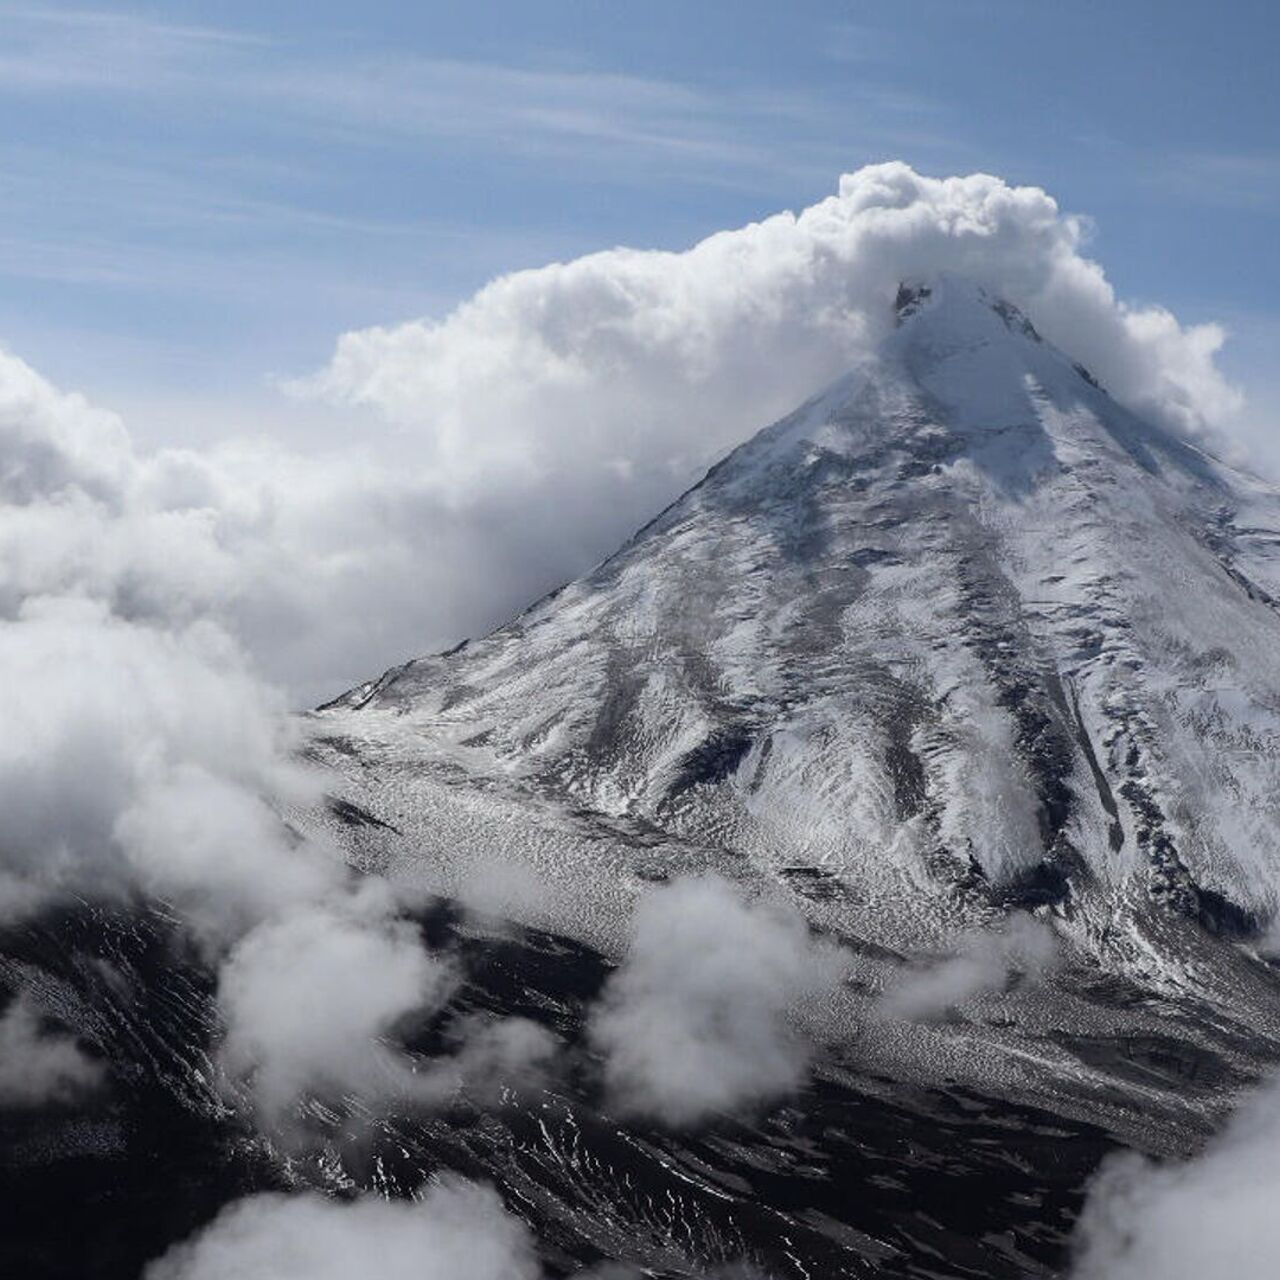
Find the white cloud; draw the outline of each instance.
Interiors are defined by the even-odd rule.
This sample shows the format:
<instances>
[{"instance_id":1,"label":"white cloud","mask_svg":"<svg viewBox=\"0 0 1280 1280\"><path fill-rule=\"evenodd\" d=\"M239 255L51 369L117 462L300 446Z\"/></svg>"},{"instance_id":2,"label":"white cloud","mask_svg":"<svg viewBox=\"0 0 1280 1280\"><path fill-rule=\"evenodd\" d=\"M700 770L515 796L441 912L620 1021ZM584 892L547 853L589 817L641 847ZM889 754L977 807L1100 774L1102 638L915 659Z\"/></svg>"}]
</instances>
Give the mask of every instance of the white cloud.
<instances>
[{"instance_id":1,"label":"white cloud","mask_svg":"<svg viewBox=\"0 0 1280 1280\"><path fill-rule=\"evenodd\" d=\"M249 934L231 955L221 972L218 997L227 1025L219 1059L232 1077L247 1081L260 1116L271 1126L286 1123L288 1110L308 1091L340 1095L353 1092L374 1100L404 1094L412 1079L409 1060L385 1039L399 1020L411 1014L434 1011L447 999L453 987L451 968L425 951L413 924L389 917L384 904L354 898L337 909L319 907L290 914Z\"/></svg>"},{"instance_id":2,"label":"white cloud","mask_svg":"<svg viewBox=\"0 0 1280 1280\"><path fill-rule=\"evenodd\" d=\"M806 209L711 237L685 252L611 251L497 279L439 323L418 322L344 335L329 366L304 384L309 393L361 411L350 444L299 452L243 442L201 451L140 452L117 420L57 391L15 357L0 355L0 483L9 500L0 515L0 613L32 594L90 594L133 621L215 620L241 640L265 675L299 699L318 701L392 663L497 624L542 591L589 567L699 475L708 462L864 358L891 323L890 301L900 279L946 269L972 274L1025 307L1041 330L1083 361L1124 401L1193 433L1229 420L1238 399L1214 364L1221 333L1213 327L1183 328L1168 312L1125 308L1083 250L1083 229L1043 192L980 175L935 181L892 163L844 177L839 194Z\"/></svg>"},{"instance_id":3,"label":"white cloud","mask_svg":"<svg viewBox=\"0 0 1280 1280\"><path fill-rule=\"evenodd\" d=\"M591 1039L604 1055L605 1079L616 1105L628 1112L651 1116L675 1125L691 1125L717 1112L755 1104L798 1088L804 1080L813 1048L792 1026L788 1015L802 998L834 987L843 970L835 950L816 941L796 910L745 900L721 878L682 879L651 892L636 909L628 955L609 981L591 1018Z\"/></svg>"},{"instance_id":4,"label":"white cloud","mask_svg":"<svg viewBox=\"0 0 1280 1280\"><path fill-rule=\"evenodd\" d=\"M293 911L251 931L232 952L221 971L217 999L227 1027L218 1058L229 1079L245 1090L260 1122L284 1137L303 1137L296 1108L309 1094L334 1099L355 1095L369 1106L437 1107L463 1094L482 1104L500 1100L502 1089L538 1083L559 1047L553 1034L525 1018L465 1019L451 1029L452 1050L429 1060L410 1055L398 1044L395 1031L409 1021L419 1024L439 1012L453 993L460 975L449 960L425 951L415 923L394 916L395 902L386 884L373 879L337 901Z\"/></svg>"},{"instance_id":5,"label":"white cloud","mask_svg":"<svg viewBox=\"0 0 1280 1280\"><path fill-rule=\"evenodd\" d=\"M1274 1210L1280 1191L1280 1086L1273 1081L1245 1103L1200 1157L1181 1163L1157 1164L1131 1152L1110 1159L1094 1183L1077 1233L1079 1260L1072 1273L1073 1280L1201 1280L1207 1277L1238 1277L1242 1280L1262 1280L1275 1274L1280 1256L1280 1222Z\"/></svg>"},{"instance_id":6,"label":"white cloud","mask_svg":"<svg viewBox=\"0 0 1280 1280\"><path fill-rule=\"evenodd\" d=\"M92 599L34 597L0 627L0 712L7 729L0 741L0 800L5 812L5 838L0 857L0 917L24 918L55 902L82 897L123 899L139 890L173 905L212 963L223 963L218 1000L227 1029L221 1055L232 1075L246 1078L264 1124L284 1123L288 1107L303 1090L362 1092L377 1101L410 1074L409 1060L382 1039L395 1019L447 995L447 967L424 951L414 925L398 918L399 905L381 881L355 881L337 854L291 831L276 808L283 803L313 805L320 799L318 781L292 758L297 735L279 697L251 675L240 652L216 625L204 621L167 628L123 619ZM474 1049L467 1069L492 1072L513 1060L512 1047L494 1042L490 1068Z\"/></svg>"},{"instance_id":7,"label":"white cloud","mask_svg":"<svg viewBox=\"0 0 1280 1280\"><path fill-rule=\"evenodd\" d=\"M326 859L321 851L290 839L280 817L262 797L193 765L173 765L165 779L149 789L119 817L113 832L127 857L137 885L179 907L198 936L213 943L238 938L254 926L297 905L313 903L343 884L344 870L338 858Z\"/></svg>"},{"instance_id":8,"label":"white cloud","mask_svg":"<svg viewBox=\"0 0 1280 1280\"><path fill-rule=\"evenodd\" d=\"M433 1063L419 1079L414 1096L428 1103L464 1093L475 1102L491 1103L499 1099L505 1089L530 1087L543 1081L550 1069L559 1045L551 1032L531 1020L515 1017L489 1019L472 1017L453 1030L454 1053Z\"/></svg>"},{"instance_id":9,"label":"white cloud","mask_svg":"<svg viewBox=\"0 0 1280 1280\"><path fill-rule=\"evenodd\" d=\"M321 497L302 508L300 542L290 540L275 517L282 492L231 462L190 454L138 455L117 419L57 391L14 358L0 355L0 630L1 802L5 810L5 839L0 855L0 918L24 918L59 900L148 894L172 904L221 975L218 997L227 1032L219 1054L231 1077L243 1082L264 1124L287 1124L291 1106L306 1092L363 1094L371 1102L406 1094L425 1106L465 1089L480 1096L547 1062L552 1038L518 1021L470 1030L451 1057L418 1065L387 1038L399 1017L435 1007L448 993L448 967L426 951L385 884L354 880L336 852L292 830L281 813L318 804L323 781L297 760L298 730L279 691L261 679L231 630L253 639L284 625L299 639L297 606L314 588L330 556L342 560L344 521ZM357 556L337 572L366 575L369 561Z\"/></svg>"},{"instance_id":10,"label":"white cloud","mask_svg":"<svg viewBox=\"0 0 1280 1280\"><path fill-rule=\"evenodd\" d=\"M344 1280L365 1276L386 1280L545 1280L534 1239L526 1225L505 1207L494 1189L447 1175L410 1200L388 1201L369 1194L353 1200L330 1199L316 1193L255 1195L232 1203L194 1237L173 1247L143 1271L143 1280ZM575 1274L572 1280L640 1280L641 1270L627 1264L607 1262ZM748 1266L729 1264L704 1273L708 1280L765 1280L763 1274Z\"/></svg>"},{"instance_id":11,"label":"white cloud","mask_svg":"<svg viewBox=\"0 0 1280 1280\"><path fill-rule=\"evenodd\" d=\"M292 1195L263 1194L233 1203L194 1239L174 1248L144 1271L145 1280L343 1280L366 1276L392 1280L537 1280L541 1272L531 1235L521 1221L508 1213L493 1189L449 1179L431 1186L420 1200L390 1202L371 1196L343 1203L315 1194Z\"/></svg>"},{"instance_id":12,"label":"white cloud","mask_svg":"<svg viewBox=\"0 0 1280 1280\"><path fill-rule=\"evenodd\" d=\"M999 990L1014 972L1035 980L1054 962L1058 949L1050 928L1028 917L1016 916L999 929L971 934L962 940L955 953L932 967L907 974L887 990L878 1005L880 1013L893 1018L926 1021L945 1016L949 1010L985 992Z\"/></svg>"},{"instance_id":13,"label":"white cloud","mask_svg":"<svg viewBox=\"0 0 1280 1280\"><path fill-rule=\"evenodd\" d=\"M83 1051L71 1036L46 1030L42 1026L37 1008L21 993L0 1016L0 1108L27 1108L74 1101L98 1087L104 1074L102 1065Z\"/></svg>"},{"instance_id":14,"label":"white cloud","mask_svg":"<svg viewBox=\"0 0 1280 1280\"><path fill-rule=\"evenodd\" d=\"M204 893L222 890L250 915L288 891L286 881L304 875L283 845L283 829L261 810L260 793L304 798L315 786L288 758L295 735L278 699L250 675L238 650L216 626L202 622L170 631L127 623L93 600L38 597L23 603L15 619L0 621L0 714L7 728L0 742L0 799L6 815L3 866L18 897L0 893L0 914L20 914L65 892L120 892L141 880L158 893L198 903ZM191 799L204 795L199 844L168 860L153 844L175 788ZM235 847L249 824L263 840L255 855ZM223 803L231 791L240 795L236 810Z\"/></svg>"},{"instance_id":15,"label":"white cloud","mask_svg":"<svg viewBox=\"0 0 1280 1280\"><path fill-rule=\"evenodd\" d=\"M988 174L935 180L892 162L842 177L839 194L801 211L718 234L681 253L614 250L500 278L439 323L418 322L348 334L340 340L331 365L310 384L318 392L373 405L420 436L425 466L456 495L507 481L529 483L554 473L685 470L789 410L863 357L892 324L890 302L901 279L949 271L970 275L1026 309L1045 335L1088 364L1119 398L1190 431L1224 418L1237 400L1211 363L1222 335L1212 327L1184 329L1161 309L1132 310L1117 301L1099 266L1081 255L1085 228L1038 188L1015 188Z\"/></svg>"}]
</instances>

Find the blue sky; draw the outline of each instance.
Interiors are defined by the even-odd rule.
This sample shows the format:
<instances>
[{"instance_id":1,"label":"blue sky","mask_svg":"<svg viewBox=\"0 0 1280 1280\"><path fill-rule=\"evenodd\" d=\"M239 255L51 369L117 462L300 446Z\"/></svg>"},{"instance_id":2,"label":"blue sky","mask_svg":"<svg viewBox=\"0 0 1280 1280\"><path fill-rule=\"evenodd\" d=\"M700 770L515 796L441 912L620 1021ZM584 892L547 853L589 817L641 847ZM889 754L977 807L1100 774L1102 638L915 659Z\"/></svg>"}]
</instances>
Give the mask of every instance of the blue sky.
<instances>
[{"instance_id":1,"label":"blue sky","mask_svg":"<svg viewBox=\"0 0 1280 1280\"><path fill-rule=\"evenodd\" d=\"M0 340L55 380L124 410L143 439L204 438L236 429L309 430L271 381L320 367L341 331L445 311L498 272L620 244L681 248L704 235L827 195L840 171L895 157L934 175L980 169L1043 187L1097 224L1092 248L1125 298L1169 304L1185 321L1223 320L1234 336L1223 362L1251 391L1257 414L1279 403L1273 353L1280 341L1280 256L1274 249L1280 202L1280 81L1272 70L1280 23L1271 4L976 0L617 3L520 0L469 4L170 0L133 6L0 5Z\"/></svg>"}]
</instances>

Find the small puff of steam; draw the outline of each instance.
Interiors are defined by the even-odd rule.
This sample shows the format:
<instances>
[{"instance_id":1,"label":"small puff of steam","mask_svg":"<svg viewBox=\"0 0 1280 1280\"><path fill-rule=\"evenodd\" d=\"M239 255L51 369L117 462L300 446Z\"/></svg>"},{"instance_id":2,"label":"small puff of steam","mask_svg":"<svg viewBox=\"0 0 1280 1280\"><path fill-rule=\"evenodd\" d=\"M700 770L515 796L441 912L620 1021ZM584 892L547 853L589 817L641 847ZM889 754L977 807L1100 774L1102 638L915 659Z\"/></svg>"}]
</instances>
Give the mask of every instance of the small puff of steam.
<instances>
[{"instance_id":1,"label":"small puff of steam","mask_svg":"<svg viewBox=\"0 0 1280 1280\"><path fill-rule=\"evenodd\" d=\"M493 1189L450 1178L430 1187L421 1199L389 1202L371 1195L345 1203L312 1193L290 1196L271 1193L254 1196L232 1204L195 1238L172 1249L146 1269L143 1280L347 1280L360 1276L385 1280L537 1280L540 1270L532 1237L523 1223L508 1212Z\"/></svg>"},{"instance_id":2,"label":"small puff of steam","mask_svg":"<svg viewBox=\"0 0 1280 1280\"><path fill-rule=\"evenodd\" d=\"M882 996L877 1011L887 1017L916 1021L928 1021L943 1017L953 1008L978 995L1001 988L1015 969L1030 978L1038 978L1053 962L1058 950L1050 928L1032 919L1018 915L996 930L975 933L965 937L954 955L927 969L908 974Z\"/></svg>"},{"instance_id":3,"label":"small puff of steam","mask_svg":"<svg viewBox=\"0 0 1280 1280\"><path fill-rule=\"evenodd\" d=\"M744 900L725 880L710 876L699 879L681 879L648 894L635 911L630 949L622 965L609 980L590 1022L591 1039L604 1055L605 1080L615 1104L624 1112L654 1117L672 1125L694 1124L715 1112L757 1103L795 1089L804 1080L812 1049L790 1024L788 1013L803 997L834 987L843 971L835 950L816 941L798 911Z\"/></svg>"},{"instance_id":4,"label":"small puff of steam","mask_svg":"<svg viewBox=\"0 0 1280 1280\"><path fill-rule=\"evenodd\" d=\"M101 1064L88 1056L70 1036L48 1032L41 1025L37 1010L26 997L19 995L0 1018L0 1107L29 1108L74 1101L101 1085L104 1072Z\"/></svg>"}]
</instances>

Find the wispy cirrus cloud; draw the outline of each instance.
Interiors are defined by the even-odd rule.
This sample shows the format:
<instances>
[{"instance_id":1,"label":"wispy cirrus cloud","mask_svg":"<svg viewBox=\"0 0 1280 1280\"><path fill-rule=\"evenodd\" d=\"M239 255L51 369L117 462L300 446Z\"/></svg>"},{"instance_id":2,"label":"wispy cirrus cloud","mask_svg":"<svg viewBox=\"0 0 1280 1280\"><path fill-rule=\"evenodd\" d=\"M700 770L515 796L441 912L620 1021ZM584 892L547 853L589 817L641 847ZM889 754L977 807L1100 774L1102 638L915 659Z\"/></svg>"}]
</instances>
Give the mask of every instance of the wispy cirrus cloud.
<instances>
[{"instance_id":1,"label":"wispy cirrus cloud","mask_svg":"<svg viewBox=\"0 0 1280 1280\"><path fill-rule=\"evenodd\" d=\"M262 34L220 18L195 25L112 8L0 3L0 109L12 126L0 140L0 335L57 368L58 344L41 336L62 331L80 354L62 368L101 395L137 403L189 394L189 370L218 391L230 417L261 404L265 377L312 363L335 333L381 320L441 314L500 271L571 259L604 243L689 243L715 225L707 211L727 206L738 221L795 193L808 198L854 159L908 152L926 158L950 153L945 112L898 89L882 66L833 85L761 76L758 70L690 62L677 72L576 49L568 32L560 45L461 49L445 40L391 42L373 22L340 31L322 20Z\"/></svg>"},{"instance_id":2,"label":"wispy cirrus cloud","mask_svg":"<svg viewBox=\"0 0 1280 1280\"><path fill-rule=\"evenodd\" d=\"M1182 198L1235 210L1273 210L1280 206L1280 151L1255 151L1251 152L1187 152L1176 154L1152 166L1149 171L1151 180L1166 190Z\"/></svg>"},{"instance_id":3,"label":"wispy cirrus cloud","mask_svg":"<svg viewBox=\"0 0 1280 1280\"><path fill-rule=\"evenodd\" d=\"M57 92L94 90L136 93L174 87L198 77L211 56L264 47L271 43L264 37L243 31L160 22L137 15L99 10L0 6L0 22L4 51L0 56L0 91Z\"/></svg>"},{"instance_id":4,"label":"wispy cirrus cloud","mask_svg":"<svg viewBox=\"0 0 1280 1280\"><path fill-rule=\"evenodd\" d=\"M101 94L213 101L234 117L271 110L276 126L338 135L348 144L392 145L405 139L490 145L498 149L582 158L585 152L614 164L633 163L638 155L694 166L707 180L739 170L829 173L835 157L791 140L782 147L778 122L807 124L816 136L829 136L838 113L819 96L762 90L759 84L713 90L681 81L607 70L563 59L543 66L396 54L383 50L357 50L349 55L233 29L168 24L132 15L91 10L42 10L0 7L0 29L7 51L0 55L0 94ZM909 116L928 114L931 104L917 95L893 94L869 83L846 86L839 109L846 136L851 124L886 146L901 142L915 127ZM850 122L850 97L866 119Z\"/></svg>"}]
</instances>

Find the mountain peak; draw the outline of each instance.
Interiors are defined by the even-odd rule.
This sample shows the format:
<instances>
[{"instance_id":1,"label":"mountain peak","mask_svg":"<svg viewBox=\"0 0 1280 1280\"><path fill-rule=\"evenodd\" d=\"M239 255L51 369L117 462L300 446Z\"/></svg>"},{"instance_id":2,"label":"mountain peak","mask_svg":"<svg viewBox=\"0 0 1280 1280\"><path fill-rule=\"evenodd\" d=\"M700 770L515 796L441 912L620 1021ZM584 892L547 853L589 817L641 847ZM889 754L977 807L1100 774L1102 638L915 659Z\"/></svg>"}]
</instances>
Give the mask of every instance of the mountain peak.
<instances>
[{"instance_id":1,"label":"mountain peak","mask_svg":"<svg viewBox=\"0 0 1280 1280\"><path fill-rule=\"evenodd\" d=\"M971 911L1054 904L1097 952L1149 958L1170 934L1169 915L1222 932L1255 933L1271 911L1280 874L1280 829L1270 823L1280 782L1280 749L1237 745L1280 742L1280 657L1273 642L1280 587L1280 500L1110 400L1009 301L964 276L903 281L895 300L900 323L869 362L739 448L599 567L462 651L412 661L330 705L327 732L351 735L371 760L369 812L406 813L401 787L412 789L422 818L411 837L447 859L449 839L500 845L504 819L487 829L449 818L457 775L477 780L494 806L509 789L515 807L532 794L606 833L643 832L641 843L614 844L617 891L645 880L660 844L664 869L721 864L798 894L813 913L897 949ZM538 874L591 877L601 843ZM1113 928L1113 904L1124 901L1128 943Z\"/></svg>"},{"instance_id":2,"label":"mountain peak","mask_svg":"<svg viewBox=\"0 0 1280 1280\"><path fill-rule=\"evenodd\" d=\"M1113 404L1104 409L1098 402L1100 386L1090 373L1044 339L1020 307L972 278L944 271L928 277L903 279L894 298L895 325L870 358L840 378L782 422L742 448L730 469L742 472L778 464L800 441L845 455L897 447L913 455L935 451L945 437L953 461L962 454L1005 488L1025 489L1057 456L1048 434L1071 436L1090 453L1119 433L1127 438L1121 447L1132 451L1134 436L1152 433Z\"/></svg>"},{"instance_id":3,"label":"mountain peak","mask_svg":"<svg viewBox=\"0 0 1280 1280\"><path fill-rule=\"evenodd\" d=\"M1041 336L1021 309L1004 297L969 277L951 272L941 272L932 276L900 282L894 305L896 327L900 329L918 318L920 323L943 326L957 331L990 330L994 335L993 321L998 321L1005 331L1041 343Z\"/></svg>"},{"instance_id":4,"label":"mountain peak","mask_svg":"<svg viewBox=\"0 0 1280 1280\"><path fill-rule=\"evenodd\" d=\"M896 382L909 393L921 393L954 429L967 432L1023 426L1041 420L1046 403L1062 410L1093 403L1102 387L1087 369L1044 339L1022 308L989 286L961 274L943 272L927 277L903 279L894 298L895 326L879 346L876 359L868 366L872 377Z\"/></svg>"},{"instance_id":5,"label":"mountain peak","mask_svg":"<svg viewBox=\"0 0 1280 1280\"><path fill-rule=\"evenodd\" d=\"M900 325L919 311L921 307L927 304L932 294L932 290L929 285L902 281L899 285L894 304L896 324Z\"/></svg>"}]
</instances>

